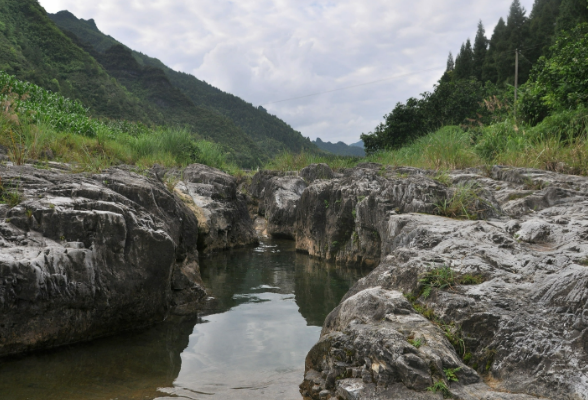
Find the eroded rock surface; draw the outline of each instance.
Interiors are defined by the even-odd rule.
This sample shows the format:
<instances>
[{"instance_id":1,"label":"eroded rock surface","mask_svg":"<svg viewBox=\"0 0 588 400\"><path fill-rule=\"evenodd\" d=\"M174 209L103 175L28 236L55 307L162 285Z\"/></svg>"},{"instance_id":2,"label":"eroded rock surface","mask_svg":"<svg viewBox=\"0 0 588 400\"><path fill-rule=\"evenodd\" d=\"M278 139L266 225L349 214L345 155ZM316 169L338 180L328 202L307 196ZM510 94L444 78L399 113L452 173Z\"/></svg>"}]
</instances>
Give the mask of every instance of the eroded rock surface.
<instances>
[{"instance_id":1,"label":"eroded rock surface","mask_svg":"<svg viewBox=\"0 0 588 400\"><path fill-rule=\"evenodd\" d=\"M348 263L380 265L358 282L326 320L320 340L308 354L301 392L306 399L440 399L442 395L431 390L444 384L456 399L588 399L588 230L588 179L538 170L496 167L486 172L474 169L441 175L413 168L384 168L376 164L366 164L334 174L333 178L313 180L296 201L295 236L298 249L319 257ZM438 215L466 187L476 192L473 212L484 220L453 219ZM433 287L429 296L424 295L423 278L429 271L451 268L454 280L442 289Z\"/></svg>"},{"instance_id":2,"label":"eroded rock surface","mask_svg":"<svg viewBox=\"0 0 588 400\"><path fill-rule=\"evenodd\" d=\"M120 169L113 169L98 175L65 173L56 169L42 170L28 166L12 167L0 166L0 176L5 189L16 188L24 195L22 203L12 207L7 204L0 204L0 356L76 342L161 322L170 312L189 313L198 309L207 294L201 285L198 261L198 222L193 212L158 180Z\"/></svg>"},{"instance_id":3,"label":"eroded rock surface","mask_svg":"<svg viewBox=\"0 0 588 400\"><path fill-rule=\"evenodd\" d=\"M199 251L203 254L208 254L229 249L257 244L258 240L247 207L247 201L244 195L237 191L237 182L235 178L219 170L200 164L194 164L187 167L182 174L182 180L177 183L175 188L190 207L194 210L199 222Z\"/></svg>"}]
</instances>

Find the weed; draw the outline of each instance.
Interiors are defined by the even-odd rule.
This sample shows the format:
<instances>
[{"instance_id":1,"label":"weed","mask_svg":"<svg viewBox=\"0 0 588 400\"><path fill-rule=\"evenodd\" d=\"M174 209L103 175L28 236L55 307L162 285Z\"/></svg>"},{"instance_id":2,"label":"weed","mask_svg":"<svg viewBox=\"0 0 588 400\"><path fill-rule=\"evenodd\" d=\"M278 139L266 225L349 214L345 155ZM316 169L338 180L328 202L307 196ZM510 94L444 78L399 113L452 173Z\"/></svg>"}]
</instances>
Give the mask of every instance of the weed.
<instances>
[{"instance_id":1,"label":"weed","mask_svg":"<svg viewBox=\"0 0 588 400\"><path fill-rule=\"evenodd\" d=\"M164 178L164 182L167 189L170 193L173 193L176 186L179 181L180 181L179 178L169 175L171 176L167 176Z\"/></svg>"},{"instance_id":2,"label":"weed","mask_svg":"<svg viewBox=\"0 0 588 400\"><path fill-rule=\"evenodd\" d=\"M534 181L530 178L526 177L525 179L524 177L524 189L527 190L541 190L549 186L549 182L539 180L535 181Z\"/></svg>"},{"instance_id":3,"label":"weed","mask_svg":"<svg viewBox=\"0 0 588 400\"><path fill-rule=\"evenodd\" d=\"M358 198L358 202L362 202L366 197L367 196L359 196Z\"/></svg>"},{"instance_id":4,"label":"weed","mask_svg":"<svg viewBox=\"0 0 588 400\"><path fill-rule=\"evenodd\" d=\"M353 232L352 239L352 243L354 244L359 242L359 236L357 232Z\"/></svg>"},{"instance_id":5,"label":"weed","mask_svg":"<svg viewBox=\"0 0 588 400\"><path fill-rule=\"evenodd\" d=\"M459 277L459 283L463 285L477 285L482 283L486 280L483 276L479 275L467 274L465 274Z\"/></svg>"},{"instance_id":6,"label":"weed","mask_svg":"<svg viewBox=\"0 0 588 400\"><path fill-rule=\"evenodd\" d=\"M55 204L51 203L50 202L49 207L50 209L54 210L56 208Z\"/></svg>"},{"instance_id":7,"label":"weed","mask_svg":"<svg viewBox=\"0 0 588 400\"><path fill-rule=\"evenodd\" d=\"M578 261L579 264L583 266L588 266L588 258Z\"/></svg>"},{"instance_id":8,"label":"weed","mask_svg":"<svg viewBox=\"0 0 588 400\"><path fill-rule=\"evenodd\" d=\"M441 381L436 381L433 386L428 387L427 390L433 393L439 393L443 395L443 398L453 398L453 396L450 391L445 382Z\"/></svg>"},{"instance_id":9,"label":"weed","mask_svg":"<svg viewBox=\"0 0 588 400\"><path fill-rule=\"evenodd\" d=\"M65 236L61 235L63 236L60 236L60 240L61 242L65 242L65 238L66 240Z\"/></svg>"},{"instance_id":10,"label":"weed","mask_svg":"<svg viewBox=\"0 0 588 400\"><path fill-rule=\"evenodd\" d=\"M450 186L452 184L452 180L448 173L445 171L439 171L433 178L433 179L446 186Z\"/></svg>"},{"instance_id":11,"label":"weed","mask_svg":"<svg viewBox=\"0 0 588 400\"><path fill-rule=\"evenodd\" d=\"M338 200L334 203L339 204L343 201L340 199Z\"/></svg>"},{"instance_id":12,"label":"weed","mask_svg":"<svg viewBox=\"0 0 588 400\"><path fill-rule=\"evenodd\" d=\"M25 214L29 219L32 218L33 214L33 210L29 209L28 208L25 212Z\"/></svg>"},{"instance_id":13,"label":"weed","mask_svg":"<svg viewBox=\"0 0 588 400\"><path fill-rule=\"evenodd\" d=\"M476 220L482 216L485 212L489 210L490 206L485 200L480 197L481 189L477 183L473 182L468 182L468 183L457 185L450 199L444 199L436 205L437 207L438 214L451 218Z\"/></svg>"},{"instance_id":14,"label":"weed","mask_svg":"<svg viewBox=\"0 0 588 400\"><path fill-rule=\"evenodd\" d=\"M352 215L355 220L356 217L356 213L357 215L356 210L352 210Z\"/></svg>"},{"instance_id":15,"label":"weed","mask_svg":"<svg viewBox=\"0 0 588 400\"><path fill-rule=\"evenodd\" d=\"M6 189L0 179L0 204L7 204L11 207L14 207L22 202L24 198L20 192L16 189Z\"/></svg>"},{"instance_id":16,"label":"weed","mask_svg":"<svg viewBox=\"0 0 588 400\"><path fill-rule=\"evenodd\" d=\"M331 245L332 248L337 248L339 244L338 241L333 241Z\"/></svg>"},{"instance_id":17,"label":"weed","mask_svg":"<svg viewBox=\"0 0 588 400\"><path fill-rule=\"evenodd\" d=\"M325 209L328 209L329 208L329 204L328 200L324 200Z\"/></svg>"},{"instance_id":18,"label":"weed","mask_svg":"<svg viewBox=\"0 0 588 400\"><path fill-rule=\"evenodd\" d=\"M457 368L449 369L443 369L443 370L448 382L458 382L459 380L456 374L458 372L461 370L461 367Z\"/></svg>"},{"instance_id":19,"label":"weed","mask_svg":"<svg viewBox=\"0 0 588 400\"><path fill-rule=\"evenodd\" d=\"M424 299L429 297L433 288L444 289L452 289L455 284L458 283L455 272L448 266L445 265L439 268L435 268L428 271L418 280L422 285L421 294Z\"/></svg>"},{"instance_id":20,"label":"weed","mask_svg":"<svg viewBox=\"0 0 588 400\"><path fill-rule=\"evenodd\" d=\"M407 341L416 348L418 349L419 348L423 345L423 341L422 338L415 339L413 338L409 338Z\"/></svg>"},{"instance_id":21,"label":"weed","mask_svg":"<svg viewBox=\"0 0 588 400\"><path fill-rule=\"evenodd\" d=\"M507 201L510 201L519 199L527 197L533 194L533 192L529 192L525 193L517 192L519 193L512 193L507 196Z\"/></svg>"}]
</instances>

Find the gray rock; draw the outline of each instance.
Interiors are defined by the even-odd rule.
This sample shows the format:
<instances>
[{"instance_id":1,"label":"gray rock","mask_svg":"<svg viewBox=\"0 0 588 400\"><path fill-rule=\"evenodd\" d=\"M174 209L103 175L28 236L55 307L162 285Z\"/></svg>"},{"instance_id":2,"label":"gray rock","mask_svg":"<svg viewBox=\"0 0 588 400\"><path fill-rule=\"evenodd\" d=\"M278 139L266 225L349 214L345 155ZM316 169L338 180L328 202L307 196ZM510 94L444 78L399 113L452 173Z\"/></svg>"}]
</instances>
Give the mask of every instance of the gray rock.
<instances>
[{"instance_id":1,"label":"gray rock","mask_svg":"<svg viewBox=\"0 0 588 400\"><path fill-rule=\"evenodd\" d=\"M0 210L0 356L53 347L137 328L159 322L172 312L189 313L198 310L207 293L201 285L197 252L198 222L192 211L174 196L157 180L120 169L113 169L98 175L70 174L53 169L44 171L29 166L13 167L0 166L0 176L5 189L12 187L24 194L24 201L12 209L4 204Z\"/></svg>"},{"instance_id":2,"label":"gray rock","mask_svg":"<svg viewBox=\"0 0 588 400\"><path fill-rule=\"evenodd\" d=\"M258 244L258 240L253 224L248 212L246 196L237 191L237 181L231 176L219 170L200 164L194 164L187 167L183 172L182 180L176 184L175 190L196 215L199 223L199 235L198 250L205 255L228 249Z\"/></svg>"},{"instance_id":3,"label":"gray rock","mask_svg":"<svg viewBox=\"0 0 588 400\"><path fill-rule=\"evenodd\" d=\"M434 180L436 173L412 168L392 168L370 163L338 172L330 179L313 180L291 207L296 207L295 236L297 248L314 256L334 261L379 266L354 286L325 321L320 340L308 354L301 392L306 399L332 398L349 399L437 399L443 397L428 390L435 382L444 380L455 399L588 399L588 313L585 309L588 290L588 178L538 170L496 166L488 173L475 169L451 172L443 179L449 186ZM450 219L437 215L439 202L451 199L460 184L475 187L480 207L487 207L480 221ZM423 289L422 277L428 270L449 266L457 277L471 277L468 286L455 281L443 290L433 289L429 297L420 295ZM257 187L264 187L263 198L270 198L275 185L265 185L269 180L293 179L283 174L267 172L257 177ZM456 370L459 382L449 382L444 370ZM274 230L285 229L277 219Z\"/></svg>"}]
</instances>

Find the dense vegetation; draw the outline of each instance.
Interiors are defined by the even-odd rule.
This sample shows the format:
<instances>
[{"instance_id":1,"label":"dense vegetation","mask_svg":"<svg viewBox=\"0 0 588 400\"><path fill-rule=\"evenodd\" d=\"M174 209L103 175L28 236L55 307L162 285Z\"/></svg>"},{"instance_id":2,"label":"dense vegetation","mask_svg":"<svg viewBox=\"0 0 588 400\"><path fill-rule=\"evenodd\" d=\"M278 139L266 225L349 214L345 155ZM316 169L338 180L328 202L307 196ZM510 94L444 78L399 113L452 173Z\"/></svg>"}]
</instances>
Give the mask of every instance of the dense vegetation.
<instances>
[{"instance_id":1,"label":"dense vegetation","mask_svg":"<svg viewBox=\"0 0 588 400\"><path fill-rule=\"evenodd\" d=\"M237 161L243 165L258 165L270 155L286 150L295 152L306 151L318 151L314 145L284 122L260 108L256 108L235 96L226 93L188 74L174 71L158 60L127 48L113 38L100 32L93 20L81 20L65 10L49 16L71 39L90 54L114 77L127 89L137 97L155 106L164 118L159 123L188 125L203 136L237 150Z\"/></svg>"},{"instance_id":2,"label":"dense vegetation","mask_svg":"<svg viewBox=\"0 0 588 400\"><path fill-rule=\"evenodd\" d=\"M428 134L448 125L459 125L467 131L473 140L479 137L484 127L510 119L523 128L517 130L521 132L539 123L548 116L567 110L572 110L586 102L585 91L586 51L585 30L582 23L588 21L588 8L585 0L536 0L529 18L518 0L514 0L506 20L500 19L490 39L486 38L484 27L480 20L473 46L469 39L465 42L454 60L450 52L447 63L447 70L431 92L423 93L420 98L411 98L404 103L398 103L372 133L361 135L368 153L399 149ZM519 55L519 69L520 99L515 105L514 98L515 53L518 49Z\"/></svg>"},{"instance_id":3,"label":"dense vegetation","mask_svg":"<svg viewBox=\"0 0 588 400\"><path fill-rule=\"evenodd\" d=\"M219 168L231 173L238 173L238 168L227 159L227 155L218 144L203 140L197 140L185 129L176 129L161 127L148 127L143 124L123 121L99 120L88 117L86 108L78 101L68 99L27 82L23 82L5 73L0 73L0 146L8 150L8 157L16 164L27 162L36 162L38 166L43 167L44 163L52 160L71 163L75 169L94 172L118 164L136 165L140 169L151 167L155 163L170 167L184 166L190 163L199 162Z\"/></svg>"}]
</instances>

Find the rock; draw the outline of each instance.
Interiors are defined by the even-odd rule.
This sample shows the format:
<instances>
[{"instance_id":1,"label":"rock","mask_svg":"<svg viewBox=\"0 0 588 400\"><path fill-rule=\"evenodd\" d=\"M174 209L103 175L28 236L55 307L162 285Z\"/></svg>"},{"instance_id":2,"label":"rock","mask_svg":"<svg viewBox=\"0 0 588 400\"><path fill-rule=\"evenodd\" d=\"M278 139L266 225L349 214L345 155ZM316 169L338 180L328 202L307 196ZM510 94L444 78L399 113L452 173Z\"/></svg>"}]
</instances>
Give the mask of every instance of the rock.
<instances>
[{"instance_id":1,"label":"rock","mask_svg":"<svg viewBox=\"0 0 588 400\"><path fill-rule=\"evenodd\" d=\"M41 170L29 166L11 167L0 166L0 176L5 189L19 189L25 200L11 209L7 204L0 207L0 356L47 348L91 339L160 322L172 312L192 313L198 310L207 293L201 285L198 261L198 222L193 212L167 190L160 181L121 169L114 169L95 175L64 173L57 169Z\"/></svg>"},{"instance_id":2,"label":"rock","mask_svg":"<svg viewBox=\"0 0 588 400\"><path fill-rule=\"evenodd\" d=\"M273 172L274 171L260 171L253 178L249 190L250 195L257 200L257 214L264 217L267 221L267 233L272 236L293 239L295 238L295 227L297 215L297 205L301 195L308 185L304 180L296 175Z\"/></svg>"},{"instance_id":3,"label":"rock","mask_svg":"<svg viewBox=\"0 0 588 400\"><path fill-rule=\"evenodd\" d=\"M307 355L305 379L300 387L305 399L333 398L351 399L433 399L441 396L426 390L435 382L444 381L455 399L588 399L588 384L585 378L588 360L588 314L585 310L588 291L588 178L532 169L495 166L489 171L474 169L450 172L444 176L415 168L393 168L369 163L336 172L331 179L311 179L318 166L311 166L304 173L310 183L293 205L297 210L294 222L297 249L321 258L349 264L379 266L354 286L325 321L320 340ZM477 215L483 220L452 219L440 216L442 202L450 202L460 188L472 188L477 202L472 208L486 208ZM433 287L429 296L423 296L423 276L430 270L450 267L454 281L442 290ZM257 176L257 187L264 187L263 198L270 198L273 186L263 184L286 176L266 172ZM444 370L457 371L459 382L448 382Z\"/></svg>"},{"instance_id":4,"label":"rock","mask_svg":"<svg viewBox=\"0 0 588 400\"><path fill-rule=\"evenodd\" d=\"M331 168L326 164L323 163L319 164L313 164L306 167L301 170L299 174L301 178L302 178L309 184L313 182L318 179L326 179L328 180L334 178L334 174Z\"/></svg>"},{"instance_id":5,"label":"rock","mask_svg":"<svg viewBox=\"0 0 588 400\"><path fill-rule=\"evenodd\" d=\"M204 255L224 250L258 244L258 239L247 208L247 200L245 196L237 191L237 181L231 176L219 170L200 164L194 164L187 167L183 172L183 178L175 186L176 191L197 216L199 224L199 235L198 250Z\"/></svg>"}]
</instances>

